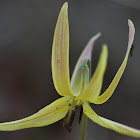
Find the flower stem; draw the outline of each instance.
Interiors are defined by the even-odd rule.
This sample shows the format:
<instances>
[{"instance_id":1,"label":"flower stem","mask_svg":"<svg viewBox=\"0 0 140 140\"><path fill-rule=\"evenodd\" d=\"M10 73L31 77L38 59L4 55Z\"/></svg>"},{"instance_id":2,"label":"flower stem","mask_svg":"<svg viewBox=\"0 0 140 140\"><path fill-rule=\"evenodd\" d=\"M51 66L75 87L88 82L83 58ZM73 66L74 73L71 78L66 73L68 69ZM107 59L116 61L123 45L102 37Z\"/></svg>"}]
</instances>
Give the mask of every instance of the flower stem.
<instances>
[{"instance_id":1,"label":"flower stem","mask_svg":"<svg viewBox=\"0 0 140 140\"><path fill-rule=\"evenodd\" d=\"M88 120L87 116L83 113L83 114L82 118L83 116L82 121L81 135L81 140L86 140L86 136L87 124L87 120Z\"/></svg>"}]
</instances>

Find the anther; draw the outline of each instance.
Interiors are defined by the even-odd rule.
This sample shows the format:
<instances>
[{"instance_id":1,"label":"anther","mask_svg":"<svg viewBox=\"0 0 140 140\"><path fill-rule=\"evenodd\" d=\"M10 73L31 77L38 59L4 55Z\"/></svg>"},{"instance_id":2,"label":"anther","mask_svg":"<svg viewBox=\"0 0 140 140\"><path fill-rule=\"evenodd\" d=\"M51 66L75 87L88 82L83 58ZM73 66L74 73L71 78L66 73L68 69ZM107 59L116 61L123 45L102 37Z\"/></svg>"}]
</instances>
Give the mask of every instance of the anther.
<instances>
[{"instance_id":1,"label":"anther","mask_svg":"<svg viewBox=\"0 0 140 140\"><path fill-rule=\"evenodd\" d=\"M80 110L79 119L79 123L80 125L81 121L83 113L83 109L82 105L80 105Z\"/></svg>"}]
</instances>

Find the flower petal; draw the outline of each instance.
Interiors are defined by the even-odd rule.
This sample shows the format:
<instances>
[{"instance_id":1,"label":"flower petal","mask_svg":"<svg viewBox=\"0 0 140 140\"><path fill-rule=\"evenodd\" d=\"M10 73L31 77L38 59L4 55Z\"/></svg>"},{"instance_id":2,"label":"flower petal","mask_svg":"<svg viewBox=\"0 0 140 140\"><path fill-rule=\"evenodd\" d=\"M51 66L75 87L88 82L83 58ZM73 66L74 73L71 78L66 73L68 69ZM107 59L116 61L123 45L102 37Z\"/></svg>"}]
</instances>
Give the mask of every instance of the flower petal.
<instances>
[{"instance_id":1,"label":"flower petal","mask_svg":"<svg viewBox=\"0 0 140 140\"><path fill-rule=\"evenodd\" d=\"M101 53L99 61L97 67L93 76L89 84L85 89L77 98L82 100L91 101L89 102L94 102L95 100L99 95L102 87L103 79L104 74L106 69L107 64L108 50L106 45L104 45L102 49L102 53Z\"/></svg>"},{"instance_id":2,"label":"flower petal","mask_svg":"<svg viewBox=\"0 0 140 140\"><path fill-rule=\"evenodd\" d=\"M71 80L71 87L73 87L73 84L75 80L77 72L83 59L84 58L88 58L91 63L91 59L93 46L96 40L100 37L101 33L99 33L97 34L91 38L87 45L80 56L77 62L74 70L73 73Z\"/></svg>"},{"instance_id":3,"label":"flower petal","mask_svg":"<svg viewBox=\"0 0 140 140\"><path fill-rule=\"evenodd\" d=\"M115 76L110 85L104 93L98 97L96 101L93 102L96 104L101 104L107 101L112 95L118 84L125 69L127 62L130 50L131 50L131 47L133 43L134 38L135 30L134 26L131 20L128 20L129 30L129 37L128 46L127 50L126 55L123 62Z\"/></svg>"},{"instance_id":4,"label":"flower petal","mask_svg":"<svg viewBox=\"0 0 140 140\"><path fill-rule=\"evenodd\" d=\"M63 97L55 101L49 105L45 107L36 113L30 116L20 120L8 122L2 123L0 123L0 131L11 131L23 129L25 128L38 127L46 126L58 121L65 117L70 107L69 105L72 101L72 97L68 97L67 95L67 97Z\"/></svg>"},{"instance_id":5,"label":"flower petal","mask_svg":"<svg viewBox=\"0 0 140 140\"><path fill-rule=\"evenodd\" d=\"M130 127L116 122L110 120L99 116L95 113L87 102L85 102L83 106L83 111L91 120L100 125L106 128L111 129L119 133L130 136L135 137L136 137L140 138L140 130L133 128Z\"/></svg>"},{"instance_id":6,"label":"flower petal","mask_svg":"<svg viewBox=\"0 0 140 140\"><path fill-rule=\"evenodd\" d=\"M60 12L57 22L54 34L53 44L52 49L52 75L55 88L60 95L64 96L68 95L72 95L73 96L70 85L69 65L69 28L68 17L67 10L68 6L67 2L65 2Z\"/></svg>"}]
</instances>

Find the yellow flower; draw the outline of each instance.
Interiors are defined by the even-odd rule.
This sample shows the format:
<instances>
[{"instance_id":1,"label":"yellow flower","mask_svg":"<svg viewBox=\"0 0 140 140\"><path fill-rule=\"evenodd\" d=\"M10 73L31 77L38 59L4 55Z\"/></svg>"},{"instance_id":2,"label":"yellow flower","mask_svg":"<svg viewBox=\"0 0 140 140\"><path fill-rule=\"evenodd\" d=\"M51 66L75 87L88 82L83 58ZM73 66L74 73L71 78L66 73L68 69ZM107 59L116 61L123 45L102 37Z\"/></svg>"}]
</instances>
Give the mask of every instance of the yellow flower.
<instances>
[{"instance_id":1,"label":"yellow flower","mask_svg":"<svg viewBox=\"0 0 140 140\"><path fill-rule=\"evenodd\" d=\"M127 51L123 62L107 90L101 95L100 94L104 75L107 63L108 51L107 46L103 45L102 51L100 57L97 67L93 76L90 81L90 70L91 54L94 43L100 35L100 33L95 36L91 39L82 53L77 63L70 82L69 67L69 28L67 10L68 5L69 4L65 3L62 8L59 15L54 34L53 44L52 51L52 75L55 88L58 93L62 96L65 96L57 100L52 103L33 115L23 119L15 121L3 123L0 123L0 131L10 131L34 127L39 127L49 125L60 120L64 118L64 126L70 131L74 115L75 105L79 105L83 107L83 111L86 116L96 123L102 126L113 130L119 133L135 137L140 137L140 130L135 129L113 121L104 118L97 115L92 109L88 103L101 104L107 101L111 96L116 88L125 69L133 41L135 32L135 29L132 21L128 20L129 30L129 38ZM82 109L81 112L82 114Z\"/></svg>"}]
</instances>

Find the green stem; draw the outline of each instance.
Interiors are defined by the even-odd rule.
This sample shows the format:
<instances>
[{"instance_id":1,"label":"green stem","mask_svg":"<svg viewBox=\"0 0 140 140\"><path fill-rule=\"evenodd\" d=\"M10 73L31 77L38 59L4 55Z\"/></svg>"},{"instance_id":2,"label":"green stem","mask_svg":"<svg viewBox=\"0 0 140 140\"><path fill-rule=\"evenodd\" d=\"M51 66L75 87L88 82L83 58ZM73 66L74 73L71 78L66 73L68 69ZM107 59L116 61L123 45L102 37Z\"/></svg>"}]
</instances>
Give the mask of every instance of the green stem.
<instances>
[{"instance_id":1,"label":"green stem","mask_svg":"<svg viewBox=\"0 0 140 140\"><path fill-rule=\"evenodd\" d=\"M83 113L83 114L82 118L83 116L82 121L81 135L81 140L86 140L86 136L87 124L87 120L88 120L87 116Z\"/></svg>"}]
</instances>

